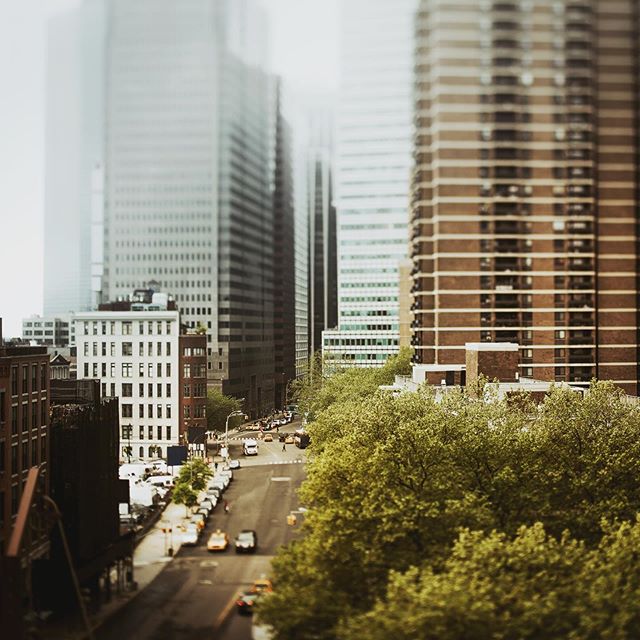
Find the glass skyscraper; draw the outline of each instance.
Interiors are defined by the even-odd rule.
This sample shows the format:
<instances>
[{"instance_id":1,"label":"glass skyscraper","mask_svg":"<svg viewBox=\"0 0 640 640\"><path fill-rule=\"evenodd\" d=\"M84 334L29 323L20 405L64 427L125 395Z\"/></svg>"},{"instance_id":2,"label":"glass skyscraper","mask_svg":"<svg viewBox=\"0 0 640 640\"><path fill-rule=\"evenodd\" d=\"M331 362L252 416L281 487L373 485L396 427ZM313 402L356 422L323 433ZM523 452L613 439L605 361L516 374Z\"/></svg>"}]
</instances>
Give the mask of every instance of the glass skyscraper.
<instances>
[{"instance_id":1,"label":"glass skyscraper","mask_svg":"<svg viewBox=\"0 0 640 640\"><path fill-rule=\"evenodd\" d=\"M323 331L323 352L338 365L380 366L399 349L399 264L407 257L410 178L412 159L414 16L417 5L416 0L346 0L343 5L342 36L342 73L337 132L336 187L337 191L338 311L338 329Z\"/></svg>"}]
</instances>

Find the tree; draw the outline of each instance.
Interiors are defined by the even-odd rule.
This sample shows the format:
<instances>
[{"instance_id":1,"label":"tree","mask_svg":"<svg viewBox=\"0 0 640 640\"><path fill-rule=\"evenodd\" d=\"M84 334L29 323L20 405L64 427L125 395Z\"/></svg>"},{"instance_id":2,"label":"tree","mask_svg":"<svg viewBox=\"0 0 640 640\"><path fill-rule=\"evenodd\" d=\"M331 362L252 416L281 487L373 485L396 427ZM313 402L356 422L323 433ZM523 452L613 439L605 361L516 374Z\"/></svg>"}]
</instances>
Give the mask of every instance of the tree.
<instances>
[{"instance_id":1,"label":"tree","mask_svg":"<svg viewBox=\"0 0 640 640\"><path fill-rule=\"evenodd\" d=\"M206 486L207 481L213 474L207 463L201 458L193 458L181 467L178 478L178 482L189 486L194 492L202 491Z\"/></svg>"},{"instance_id":2,"label":"tree","mask_svg":"<svg viewBox=\"0 0 640 640\"><path fill-rule=\"evenodd\" d=\"M428 564L436 574L445 567L460 529L489 533L495 529L505 542L519 535L522 526L533 527L540 521L547 534L560 541L567 530L576 542L592 550L602 539L601 521L631 520L640 509L640 413L611 384L595 383L584 398L567 388L555 388L539 407L527 397L499 400L486 394L481 399L456 390L438 399L428 388L394 397L379 391L369 372L342 371L323 383L320 393L323 407L309 428L315 453L299 498L309 508L305 520L305 535L295 546L282 552L273 564L278 589L260 614L276 631L276 638L315 638L335 638L340 620L368 613L386 591L391 577ZM304 607L289 607L294 598L305 603ZM319 593L331 593L331 603ZM280 611L287 611L289 618L286 622Z\"/></svg>"},{"instance_id":3,"label":"tree","mask_svg":"<svg viewBox=\"0 0 640 640\"><path fill-rule=\"evenodd\" d=\"M206 411L207 419L207 428L211 431L224 431L227 417L233 412L241 410L241 403L235 398L225 395L218 389L213 388L208 390ZM229 426L231 427L241 423L243 419L242 416L234 416L229 421Z\"/></svg>"},{"instance_id":4,"label":"tree","mask_svg":"<svg viewBox=\"0 0 640 640\"><path fill-rule=\"evenodd\" d=\"M197 503L197 494L191 486L190 484L182 481L178 481L173 489L172 500L175 504L184 504L186 509L186 513L188 516L189 509Z\"/></svg>"}]
</instances>

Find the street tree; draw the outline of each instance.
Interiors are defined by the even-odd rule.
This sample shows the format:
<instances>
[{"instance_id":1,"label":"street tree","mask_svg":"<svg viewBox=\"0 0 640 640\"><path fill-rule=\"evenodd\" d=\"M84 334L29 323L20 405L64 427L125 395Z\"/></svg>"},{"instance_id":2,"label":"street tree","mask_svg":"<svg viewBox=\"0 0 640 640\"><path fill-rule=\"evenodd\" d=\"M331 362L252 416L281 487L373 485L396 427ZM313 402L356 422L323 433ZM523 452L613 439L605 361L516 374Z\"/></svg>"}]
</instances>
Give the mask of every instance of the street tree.
<instances>
[{"instance_id":1,"label":"street tree","mask_svg":"<svg viewBox=\"0 0 640 640\"><path fill-rule=\"evenodd\" d=\"M275 560L274 569L278 590L263 608L262 617L276 629L276 638L297 637L296 630L305 630L310 638L334 638L341 619L367 613L385 593L391 576L428 564L437 574L446 564L460 529L487 533L495 530L508 541L518 535L522 526L533 527L539 522L556 541L567 534L590 550L602 540L601 521L630 521L640 509L640 413L611 384L595 383L585 397L565 388L555 388L541 406L523 396L500 400L492 395L453 391L440 398L427 389L394 397L373 389L370 378L363 376L367 390L357 388L358 374L342 372L322 388L323 393L331 387L331 399L309 427L315 454L299 496L307 508L304 537ZM295 599L306 604L298 608L287 605ZM319 595L323 591L331 594L331 604Z\"/></svg>"},{"instance_id":2,"label":"street tree","mask_svg":"<svg viewBox=\"0 0 640 640\"><path fill-rule=\"evenodd\" d=\"M213 474L208 464L201 458L197 457L190 460L182 466L178 478L178 482L189 485L195 492L201 491L206 487L207 481Z\"/></svg>"},{"instance_id":3,"label":"street tree","mask_svg":"<svg viewBox=\"0 0 640 640\"><path fill-rule=\"evenodd\" d=\"M207 430L220 432L224 431L227 418L231 413L242 410L240 401L233 397L225 395L218 389L208 389L206 411L207 419ZM229 427L242 423L242 416L236 416L229 419Z\"/></svg>"},{"instance_id":4,"label":"street tree","mask_svg":"<svg viewBox=\"0 0 640 640\"><path fill-rule=\"evenodd\" d=\"M172 501L176 504L181 504L185 505L186 513L188 516L190 508L194 506L197 502L197 494L188 482L178 481L175 485L172 495Z\"/></svg>"}]
</instances>

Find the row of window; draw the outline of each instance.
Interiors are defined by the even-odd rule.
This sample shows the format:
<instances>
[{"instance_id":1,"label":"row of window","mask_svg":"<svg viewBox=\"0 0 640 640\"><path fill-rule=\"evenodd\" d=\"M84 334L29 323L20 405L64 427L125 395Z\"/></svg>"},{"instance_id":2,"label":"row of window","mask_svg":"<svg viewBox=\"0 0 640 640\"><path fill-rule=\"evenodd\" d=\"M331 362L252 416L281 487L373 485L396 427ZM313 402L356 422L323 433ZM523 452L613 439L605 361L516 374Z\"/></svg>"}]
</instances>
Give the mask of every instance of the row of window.
<instances>
[{"instance_id":1,"label":"row of window","mask_svg":"<svg viewBox=\"0 0 640 640\"><path fill-rule=\"evenodd\" d=\"M18 405L11 405L11 431L12 435L17 435L20 426L23 433L30 429L35 429L42 426L46 426L47 422L47 404L45 400L41 401L34 401L30 403L26 402L22 404L21 421L19 426L18 411Z\"/></svg>"},{"instance_id":2,"label":"row of window","mask_svg":"<svg viewBox=\"0 0 640 640\"><path fill-rule=\"evenodd\" d=\"M141 320L139 321L82 321L80 335L133 335L134 326L138 335L172 335L171 321L147 321Z\"/></svg>"},{"instance_id":3,"label":"row of window","mask_svg":"<svg viewBox=\"0 0 640 640\"><path fill-rule=\"evenodd\" d=\"M172 440L172 427L169 425L165 427L159 425L155 427L156 440L162 440L164 435L166 440ZM122 425L121 430L121 438L123 441L132 439L133 434L133 427L130 425ZM154 439L154 427L150 425L146 427L147 439L152 440ZM138 439L143 440L145 439L145 426L138 426Z\"/></svg>"},{"instance_id":4,"label":"row of window","mask_svg":"<svg viewBox=\"0 0 640 640\"><path fill-rule=\"evenodd\" d=\"M113 342L108 343L104 342L99 343L97 342L90 343L85 341L83 349L84 356L99 356L115 356L119 355L124 356L133 356L134 348L132 342L125 342L121 343L120 355L117 352L117 343ZM147 343L146 356L163 356L163 343L159 341L155 343L151 341ZM138 342L138 354L140 357L145 356L145 342ZM171 356L171 342L165 342L164 355ZM154 350L154 344L156 345Z\"/></svg>"},{"instance_id":5,"label":"row of window","mask_svg":"<svg viewBox=\"0 0 640 640\"><path fill-rule=\"evenodd\" d=\"M172 416L172 405L166 403L163 416L163 404L156 404L155 414L155 418L162 418L164 417L170 419ZM154 418L154 405L150 403L146 404L147 409L145 417L145 404L141 403L138 406L138 418ZM123 418L133 418L133 404L129 403L121 403L121 414Z\"/></svg>"},{"instance_id":6,"label":"row of window","mask_svg":"<svg viewBox=\"0 0 640 640\"><path fill-rule=\"evenodd\" d=\"M91 363L85 362L83 365L83 377L87 378L91 377L96 378L117 378L117 362L105 363ZM163 363L139 363L138 368L138 377L158 378L163 377L162 373ZM132 363L121 363L120 370L122 378L129 378L133 377L134 368ZM171 363L165 363L165 377L171 377Z\"/></svg>"},{"instance_id":7,"label":"row of window","mask_svg":"<svg viewBox=\"0 0 640 640\"><path fill-rule=\"evenodd\" d=\"M33 393L42 390L46 390L48 377L47 372L47 366L44 364L41 365L33 364L31 365L21 365L21 372L18 371L20 367L16 365L11 367L11 392L12 396L17 396L19 392L24 394L29 392Z\"/></svg>"},{"instance_id":8,"label":"row of window","mask_svg":"<svg viewBox=\"0 0 640 640\"><path fill-rule=\"evenodd\" d=\"M19 444L15 443L11 445L10 456L10 472L12 476L22 472L27 471L30 467L35 466L46 460L46 451L47 441L46 436L39 437L40 445L38 447L38 438L32 438L29 440L23 440L21 444L21 457L19 454ZM6 461L6 442L0 439L0 476L6 471L5 467ZM40 452L40 459L38 459L38 452Z\"/></svg>"}]
</instances>

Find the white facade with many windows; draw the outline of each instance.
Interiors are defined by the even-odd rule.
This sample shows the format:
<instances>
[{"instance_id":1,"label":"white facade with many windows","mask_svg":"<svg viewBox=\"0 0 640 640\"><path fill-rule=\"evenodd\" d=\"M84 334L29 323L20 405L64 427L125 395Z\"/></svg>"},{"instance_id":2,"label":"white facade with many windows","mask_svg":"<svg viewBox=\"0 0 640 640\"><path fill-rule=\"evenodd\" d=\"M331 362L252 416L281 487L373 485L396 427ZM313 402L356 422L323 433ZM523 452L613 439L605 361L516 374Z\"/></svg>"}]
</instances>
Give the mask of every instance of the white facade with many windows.
<instances>
[{"instance_id":1,"label":"white facade with many windows","mask_svg":"<svg viewBox=\"0 0 640 640\"><path fill-rule=\"evenodd\" d=\"M144 460L166 456L168 446L177 445L179 437L179 344L180 324L178 311L98 311L74 315L77 351L77 379L100 379L103 396L120 398L120 459L139 458Z\"/></svg>"}]
</instances>

